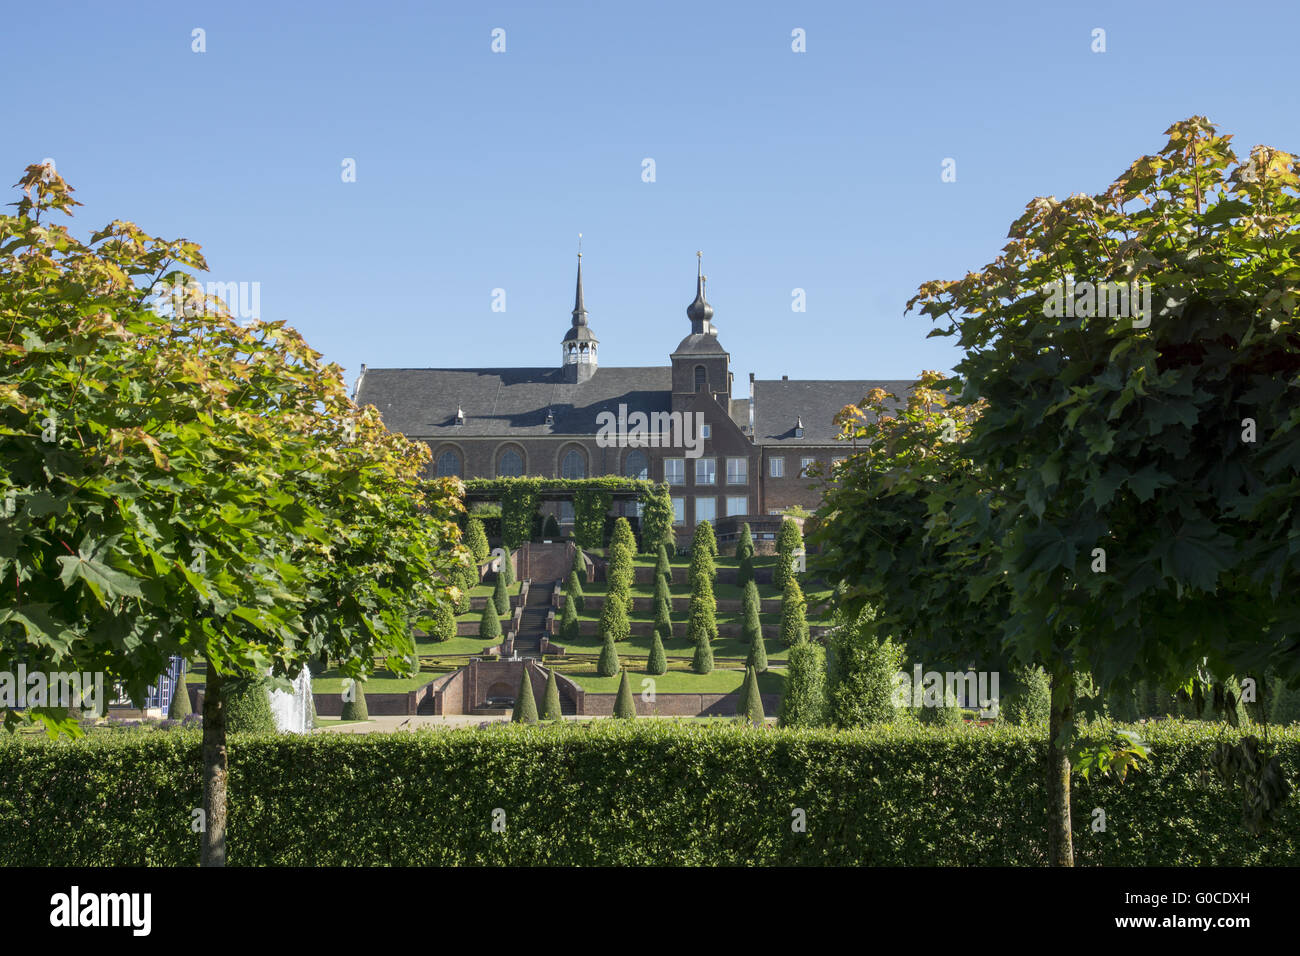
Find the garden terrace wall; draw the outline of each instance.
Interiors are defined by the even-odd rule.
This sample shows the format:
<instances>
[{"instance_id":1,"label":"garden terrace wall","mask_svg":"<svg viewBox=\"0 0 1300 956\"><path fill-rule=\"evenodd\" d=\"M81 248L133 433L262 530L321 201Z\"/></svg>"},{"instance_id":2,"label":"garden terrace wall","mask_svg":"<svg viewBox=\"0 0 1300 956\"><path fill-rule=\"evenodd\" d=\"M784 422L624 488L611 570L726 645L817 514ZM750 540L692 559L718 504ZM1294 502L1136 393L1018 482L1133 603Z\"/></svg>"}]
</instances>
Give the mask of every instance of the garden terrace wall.
<instances>
[{"instance_id":1,"label":"garden terrace wall","mask_svg":"<svg viewBox=\"0 0 1300 956\"><path fill-rule=\"evenodd\" d=\"M591 614L599 614L604 605L605 595L599 594L585 594L584 613ZM716 599L716 608L719 613L739 613L742 609L743 603L741 599ZM780 598L760 598L760 613L780 613L782 602ZM649 613L653 611L653 597L633 597L633 612ZM689 609L690 597L670 597L672 613L686 613Z\"/></svg>"},{"instance_id":2,"label":"garden terrace wall","mask_svg":"<svg viewBox=\"0 0 1300 956\"><path fill-rule=\"evenodd\" d=\"M484 730L231 738L229 860L232 865L362 866L535 865L856 865L973 866L1046 864L1046 734L1010 727L967 728L885 727L847 732L765 730L656 720L600 720L554 727L497 726ZM195 865L200 839L184 824L202 799L198 732L93 733L74 743L36 737L0 739L0 864L58 866ZM1074 781L1074 845L1079 865L1300 865L1300 799L1288 800L1264 835L1252 838L1241 825L1241 792L1198 779L1219 739L1238 739L1233 728L1170 721L1140 728L1153 759L1120 783L1113 776ZM1300 728L1268 731L1288 779L1300 773ZM1107 831L1092 833L1090 808L1107 809ZM790 812L804 809L808 831L792 833ZM496 807L508 815L505 834L491 828Z\"/></svg>"},{"instance_id":3,"label":"garden terrace wall","mask_svg":"<svg viewBox=\"0 0 1300 956\"><path fill-rule=\"evenodd\" d=\"M654 582L655 570L654 566L636 565L634 569L634 583L651 586ZM732 585L737 584L738 568L728 567L718 567L716 571L715 582ZM754 568L754 581L760 585L772 584L773 568L764 566ZM671 576L673 583L682 584L686 582L688 577L688 567L673 567Z\"/></svg>"},{"instance_id":4,"label":"garden terrace wall","mask_svg":"<svg viewBox=\"0 0 1300 956\"><path fill-rule=\"evenodd\" d=\"M740 693L657 693L653 701L642 700L639 684L641 677L633 677L633 688L636 711L639 716L690 717L736 717ZM617 694L586 692L584 715L606 717L613 715ZM780 695L760 694L766 716L774 716L779 712Z\"/></svg>"}]
</instances>

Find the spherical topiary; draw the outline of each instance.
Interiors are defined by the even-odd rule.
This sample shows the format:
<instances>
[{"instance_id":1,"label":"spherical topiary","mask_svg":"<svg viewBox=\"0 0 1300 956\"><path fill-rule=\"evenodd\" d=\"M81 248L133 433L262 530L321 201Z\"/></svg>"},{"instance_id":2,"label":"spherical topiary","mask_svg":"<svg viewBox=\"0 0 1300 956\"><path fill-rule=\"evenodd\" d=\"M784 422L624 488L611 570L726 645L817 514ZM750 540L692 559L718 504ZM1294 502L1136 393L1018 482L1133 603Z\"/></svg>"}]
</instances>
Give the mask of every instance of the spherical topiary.
<instances>
[{"instance_id":1,"label":"spherical topiary","mask_svg":"<svg viewBox=\"0 0 1300 956\"><path fill-rule=\"evenodd\" d=\"M561 703L557 683L556 674L554 668L549 668L544 697L544 703L541 718L548 721L558 721L562 719Z\"/></svg>"},{"instance_id":2,"label":"spherical topiary","mask_svg":"<svg viewBox=\"0 0 1300 956\"><path fill-rule=\"evenodd\" d=\"M366 699L362 683L354 681L349 687L345 685L343 700L340 716L340 720L357 720L361 721L368 720L368 712Z\"/></svg>"},{"instance_id":3,"label":"spherical topiary","mask_svg":"<svg viewBox=\"0 0 1300 956\"><path fill-rule=\"evenodd\" d=\"M619 659L617 649L612 638L607 635L604 640L597 667L598 675L604 677L611 677L619 672Z\"/></svg>"},{"instance_id":4,"label":"spherical topiary","mask_svg":"<svg viewBox=\"0 0 1300 956\"><path fill-rule=\"evenodd\" d=\"M490 598L486 603L481 616L479 631L479 638L486 640L495 640L501 636L500 620L493 602Z\"/></svg>"},{"instance_id":5,"label":"spherical topiary","mask_svg":"<svg viewBox=\"0 0 1300 956\"><path fill-rule=\"evenodd\" d=\"M538 722L538 716L536 704L527 667L525 667L522 673L520 685L511 717L512 722L516 722L534 724Z\"/></svg>"},{"instance_id":6,"label":"spherical topiary","mask_svg":"<svg viewBox=\"0 0 1300 956\"><path fill-rule=\"evenodd\" d=\"M276 733L276 726L270 704L267 686L264 679L227 679L224 686L225 698L227 733Z\"/></svg>"},{"instance_id":7,"label":"spherical topiary","mask_svg":"<svg viewBox=\"0 0 1300 956\"><path fill-rule=\"evenodd\" d=\"M579 576L575 571L570 571L566 584L565 592L566 598L566 603L573 602L577 611L581 611L585 609L585 597Z\"/></svg>"},{"instance_id":8,"label":"spherical topiary","mask_svg":"<svg viewBox=\"0 0 1300 956\"><path fill-rule=\"evenodd\" d=\"M488 560L490 553L489 544L482 521L476 517L469 517L464 538L464 543L471 553L475 562L481 564Z\"/></svg>"},{"instance_id":9,"label":"spherical topiary","mask_svg":"<svg viewBox=\"0 0 1300 956\"><path fill-rule=\"evenodd\" d=\"M660 635L657 630L653 636L652 645L647 664L647 671L653 675L661 675L667 672L666 656Z\"/></svg>"},{"instance_id":10,"label":"spherical topiary","mask_svg":"<svg viewBox=\"0 0 1300 956\"><path fill-rule=\"evenodd\" d=\"M504 615L508 614L510 607L510 597L508 592L503 574L498 574L495 581L492 596L490 602L495 608L499 615Z\"/></svg>"}]
</instances>

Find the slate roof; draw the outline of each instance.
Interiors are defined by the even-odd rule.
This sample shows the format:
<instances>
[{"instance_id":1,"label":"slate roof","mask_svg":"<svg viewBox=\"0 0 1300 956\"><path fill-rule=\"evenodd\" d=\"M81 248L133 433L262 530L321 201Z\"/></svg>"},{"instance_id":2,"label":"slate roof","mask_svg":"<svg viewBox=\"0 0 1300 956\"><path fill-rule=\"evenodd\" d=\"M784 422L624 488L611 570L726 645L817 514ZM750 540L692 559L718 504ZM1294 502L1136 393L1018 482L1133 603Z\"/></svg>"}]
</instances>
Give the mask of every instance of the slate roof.
<instances>
[{"instance_id":1,"label":"slate roof","mask_svg":"<svg viewBox=\"0 0 1300 956\"><path fill-rule=\"evenodd\" d=\"M838 431L832 419L846 405L859 403L872 388L880 387L904 401L913 382L902 380L867 381L841 380L784 380L755 380L753 385L754 429L753 440L759 445L800 446L833 444ZM801 418L803 427L803 437L795 437L795 425Z\"/></svg>"},{"instance_id":2,"label":"slate roof","mask_svg":"<svg viewBox=\"0 0 1300 956\"><path fill-rule=\"evenodd\" d=\"M656 367L598 368L589 380L581 383L565 383L561 368L399 369L366 369L360 380L355 399L358 405L374 404L388 428L412 438L501 437L536 437L554 435L594 435L597 429L596 415L605 409L617 414L619 403L626 403L629 412L671 411L672 367ZM458 406L464 410L465 423L459 426L454 423ZM545 424L548 407L554 414L554 424Z\"/></svg>"}]
</instances>

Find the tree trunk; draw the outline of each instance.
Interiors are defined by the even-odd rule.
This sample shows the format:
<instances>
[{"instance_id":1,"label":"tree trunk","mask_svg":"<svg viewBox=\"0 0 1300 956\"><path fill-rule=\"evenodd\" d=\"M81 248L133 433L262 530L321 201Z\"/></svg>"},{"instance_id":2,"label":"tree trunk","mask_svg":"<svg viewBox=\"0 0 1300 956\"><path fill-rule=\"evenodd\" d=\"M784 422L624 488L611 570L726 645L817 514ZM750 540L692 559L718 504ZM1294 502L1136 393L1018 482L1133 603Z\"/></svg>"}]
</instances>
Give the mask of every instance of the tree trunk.
<instances>
[{"instance_id":1,"label":"tree trunk","mask_svg":"<svg viewBox=\"0 0 1300 956\"><path fill-rule=\"evenodd\" d=\"M202 835L200 866L224 867L226 861L227 778L228 768L226 733L226 712L223 689L224 681L208 660L203 710L202 741L204 831Z\"/></svg>"},{"instance_id":2,"label":"tree trunk","mask_svg":"<svg viewBox=\"0 0 1300 956\"><path fill-rule=\"evenodd\" d=\"M1049 722L1048 772L1048 794L1049 864L1055 866L1073 866L1072 831L1070 797L1070 764L1068 756L1068 740L1060 740L1062 728L1072 721L1074 696L1073 674L1068 672L1051 674L1051 704Z\"/></svg>"}]
</instances>

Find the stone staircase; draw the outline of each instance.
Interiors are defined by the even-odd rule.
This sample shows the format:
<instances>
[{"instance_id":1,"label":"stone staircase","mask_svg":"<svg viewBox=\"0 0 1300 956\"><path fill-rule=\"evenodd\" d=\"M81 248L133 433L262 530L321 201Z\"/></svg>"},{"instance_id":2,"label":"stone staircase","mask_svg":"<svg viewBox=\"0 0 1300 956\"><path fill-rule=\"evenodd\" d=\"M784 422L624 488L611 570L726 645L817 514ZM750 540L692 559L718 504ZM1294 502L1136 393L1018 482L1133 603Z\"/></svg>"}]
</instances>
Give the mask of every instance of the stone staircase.
<instances>
[{"instance_id":1,"label":"stone staircase","mask_svg":"<svg viewBox=\"0 0 1300 956\"><path fill-rule=\"evenodd\" d=\"M530 586L526 603L522 610L519 628L514 644L514 651L521 658L541 658L541 638L545 636L547 617L551 610L550 599L556 582L544 583L533 582Z\"/></svg>"}]
</instances>

